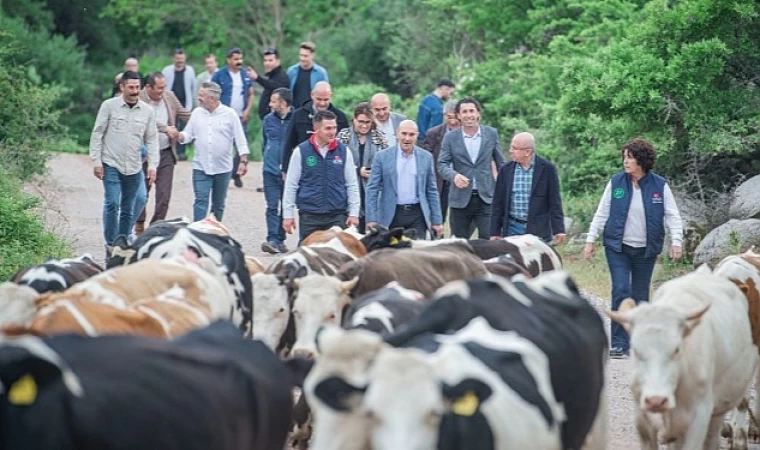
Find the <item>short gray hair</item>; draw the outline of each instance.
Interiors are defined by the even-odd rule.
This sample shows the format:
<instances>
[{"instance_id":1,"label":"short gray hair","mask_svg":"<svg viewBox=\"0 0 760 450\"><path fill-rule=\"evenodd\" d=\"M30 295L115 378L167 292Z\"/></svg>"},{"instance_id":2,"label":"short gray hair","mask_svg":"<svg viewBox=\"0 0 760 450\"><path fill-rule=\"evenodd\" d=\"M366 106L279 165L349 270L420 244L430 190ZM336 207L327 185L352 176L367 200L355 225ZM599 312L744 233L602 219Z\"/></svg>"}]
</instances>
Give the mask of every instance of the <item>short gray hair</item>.
<instances>
[{"instance_id":1,"label":"short gray hair","mask_svg":"<svg viewBox=\"0 0 760 450\"><path fill-rule=\"evenodd\" d=\"M449 100L445 105L444 109L444 113L446 114L451 113L455 113L458 102L459 101L453 100Z\"/></svg>"},{"instance_id":2,"label":"short gray hair","mask_svg":"<svg viewBox=\"0 0 760 450\"><path fill-rule=\"evenodd\" d=\"M209 81L205 82L201 85L201 88L207 90L205 91L217 100L219 100L222 91L220 85L214 82Z\"/></svg>"}]
</instances>

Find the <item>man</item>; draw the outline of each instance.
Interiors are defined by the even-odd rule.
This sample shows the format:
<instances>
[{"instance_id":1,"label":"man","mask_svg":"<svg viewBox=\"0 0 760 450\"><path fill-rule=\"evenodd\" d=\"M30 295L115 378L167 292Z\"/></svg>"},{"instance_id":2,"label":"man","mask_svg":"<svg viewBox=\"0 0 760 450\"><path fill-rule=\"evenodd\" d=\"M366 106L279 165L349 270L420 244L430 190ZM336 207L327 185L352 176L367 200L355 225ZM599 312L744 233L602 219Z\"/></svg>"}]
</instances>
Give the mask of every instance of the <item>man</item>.
<instances>
[{"instance_id":1,"label":"man","mask_svg":"<svg viewBox=\"0 0 760 450\"><path fill-rule=\"evenodd\" d=\"M221 87L213 82L206 82L199 91L199 102L201 107L194 110L186 127L179 135L179 141L186 144L195 141L195 153L193 163L193 188L195 197L194 204L193 220L197 221L206 217L209 210L209 196L211 196L211 210L219 221L223 220L228 185L232 175L233 155L233 144L237 146L241 160L237 175L244 176L247 171L247 156L249 151L245 134L236 111L220 103Z\"/></svg>"},{"instance_id":2,"label":"man","mask_svg":"<svg viewBox=\"0 0 760 450\"><path fill-rule=\"evenodd\" d=\"M196 76L193 67L186 64L187 57L183 49L179 48L174 50L173 57L173 64L165 67L162 71L166 79L167 86L175 95L179 101L186 109L193 110L193 95L195 91L195 80ZM180 145L176 148L180 160L183 161L187 159L184 145ZM183 129L186 122L179 120L176 126L179 130Z\"/></svg>"},{"instance_id":3,"label":"man","mask_svg":"<svg viewBox=\"0 0 760 450\"><path fill-rule=\"evenodd\" d=\"M194 96L193 98L194 102L194 108L199 106L198 103L198 92L202 84L206 82L211 81L212 76L217 72L218 68L217 60L215 54L206 54L204 58L204 64L206 70L199 74L196 78Z\"/></svg>"},{"instance_id":4,"label":"man","mask_svg":"<svg viewBox=\"0 0 760 450\"><path fill-rule=\"evenodd\" d=\"M391 111L391 102L389 97L383 93L376 93L371 99L370 104L375 116L377 125L377 129L384 133L390 147L396 146L396 134L399 124L406 119L405 115Z\"/></svg>"},{"instance_id":5,"label":"man","mask_svg":"<svg viewBox=\"0 0 760 450\"><path fill-rule=\"evenodd\" d=\"M167 214L171 198L173 184L174 166L178 159L176 148L178 131L175 125L177 120L189 121L191 112L182 106L174 94L166 90L166 80L161 72L154 72L148 77L146 86L140 93L139 99L152 106L155 111L159 148L159 162L156 175L156 195L155 208L151 223L165 219ZM146 218L146 208L143 208L138 217L135 226L135 234L139 236L144 231ZM146 197L150 190L150 185L146 185ZM147 163L143 163L143 170L147 172Z\"/></svg>"},{"instance_id":6,"label":"man","mask_svg":"<svg viewBox=\"0 0 760 450\"><path fill-rule=\"evenodd\" d=\"M252 67L248 67L248 72L249 77L261 85L264 89L260 97L258 108L258 114L261 120L270 113L270 101L272 93L279 88L287 88L289 85L289 79L282 67L277 49L271 48L264 51L263 56L263 63L265 70L265 76L260 76Z\"/></svg>"},{"instance_id":7,"label":"man","mask_svg":"<svg viewBox=\"0 0 760 450\"><path fill-rule=\"evenodd\" d=\"M272 254L281 253L287 253L288 249L284 242L286 238L282 224L281 203L283 192L283 181L280 168L282 155L282 141L293 113L292 104L292 93L286 88L278 88L271 94L270 103L271 113L264 117L262 126L263 130L263 173L264 193L267 206L266 216L267 222L267 239L261 246L261 250Z\"/></svg>"},{"instance_id":8,"label":"man","mask_svg":"<svg viewBox=\"0 0 760 450\"><path fill-rule=\"evenodd\" d=\"M290 158L290 169L287 174L283 199L283 229L290 235L295 228L294 210L297 205L299 211L300 243L312 232L338 226L344 228L348 226L357 226L359 221L360 197L356 170L351 153L346 146L335 139L338 128L336 115L332 111L322 110L313 115L314 134L307 140L301 143L294 149Z\"/></svg>"},{"instance_id":9,"label":"man","mask_svg":"<svg viewBox=\"0 0 760 450\"><path fill-rule=\"evenodd\" d=\"M503 236L534 234L549 243L553 237L555 245L562 243L565 239L564 217L560 193L559 180L555 165L535 154L535 138L531 133L523 132L515 135L511 141L510 154L512 161L502 167L499 171L494 194L490 230L491 239L499 239Z\"/></svg>"},{"instance_id":10,"label":"man","mask_svg":"<svg viewBox=\"0 0 760 450\"><path fill-rule=\"evenodd\" d=\"M299 108L309 100L310 94L316 86L317 83L322 81L329 82L327 71L321 66L314 62L316 46L313 42L306 41L301 43L299 47L299 63L288 68L287 73L289 80L289 85L293 95L295 108Z\"/></svg>"},{"instance_id":11,"label":"man","mask_svg":"<svg viewBox=\"0 0 760 450\"><path fill-rule=\"evenodd\" d=\"M311 94L311 101L306 103L301 107L296 109L287 130L283 144L282 172L287 173L291 156L294 148L301 143L307 140L314 131L313 124L313 118L319 111L331 111L337 118L337 126L339 131L350 126L344 113L331 104L332 92L330 84L326 82L322 81L316 84ZM293 107L298 107L295 103Z\"/></svg>"},{"instance_id":12,"label":"man","mask_svg":"<svg viewBox=\"0 0 760 450\"><path fill-rule=\"evenodd\" d=\"M106 247L106 258L110 258L110 253L114 242L118 235L128 236L132 226L135 198L143 178L141 170L142 166L141 149L143 145L148 146L148 167L147 176L149 185L155 181L159 157L158 140L154 110L147 104L139 99L140 83L140 76L137 72L126 71L120 79L122 95L105 100L100 107L90 139L90 156L94 165L94 176L103 181L104 191L103 228Z\"/></svg>"},{"instance_id":13,"label":"man","mask_svg":"<svg viewBox=\"0 0 760 450\"><path fill-rule=\"evenodd\" d=\"M421 146L432 153L435 167L437 187L439 191L443 221L445 224L448 210L448 199L450 187L450 183L442 178L438 169L438 163L443 137L450 132L460 127L460 122L456 112L456 101L450 100L446 103L445 110L445 122L428 130L428 132Z\"/></svg>"},{"instance_id":14,"label":"man","mask_svg":"<svg viewBox=\"0 0 760 450\"><path fill-rule=\"evenodd\" d=\"M424 97L419 107L417 121L420 133L419 140L424 141L428 130L433 127L442 124L443 120L443 103L448 100L454 92L455 86L453 82L447 79L441 79L438 83L436 89L431 93Z\"/></svg>"},{"instance_id":15,"label":"man","mask_svg":"<svg viewBox=\"0 0 760 450\"><path fill-rule=\"evenodd\" d=\"M398 145L387 150L377 153L373 162L366 193L366 217L368 230L379 224L389 228L401 227L405 229L415 229L417 239L425 239L427 231L431 229L431 235L437 237L441 235L443 229L438 190L436 186L432 155L415 145L419 134L416 124L410 120L404 120L399 124L397 134Z\"/></svg>"},{"instance_id":16,"label":"man","mask_svg":"<svg viewBox=\"0 0 760 450\"><path fill-rule=\"evenodd\" d=\"M242 71L243 63L243 54L240 48L235 47L228 50L227 55L227 65L222 68L213 75L212 81L220 86L222 90L221 99L222 104L232 108L237 113L242 125L244 132L246 132L249 119L253 103L253 92L252 81L246 71ZM234 158L232 173L232 178L236 187L241 188L243 184L238 172L240 157L238 152Z\"/></svg>"},{"instance_id":17,"label":"man","mask_svg":"<svg viewBox=\"0 0 760 450\"><path fill-rule=\"evenodd\" d=\"M144 87L145 81L144 77L139 71L139 62L137 58L131 57L126 59L124 65L124 71L116 76L112 90L112 97L115 96L121 95L120 85L119 80L122 74L127 71L132 71L138 73L140 77L141 83L141 88Z\"/></svg>"},{"instance_id":18,"label":"man","mask_svg":"<svg viewBox=\"0 0 760 450\"><path fill-rule=\"evenodd\" d=\"M438 165L441 176L452 184L449 195L449 202L451 210L451 232L456 237L469 239L476 225L479 239L489 239L491 204L494 191L494 174L492 170L492 160L498 169L506 162L501 150L497 131L493 128L480 124L481 106L477 100L471 97L467 97L457 102L456 111L461 124L460 128L445 135L443 139Z\"/></svg>"}]
</instances>

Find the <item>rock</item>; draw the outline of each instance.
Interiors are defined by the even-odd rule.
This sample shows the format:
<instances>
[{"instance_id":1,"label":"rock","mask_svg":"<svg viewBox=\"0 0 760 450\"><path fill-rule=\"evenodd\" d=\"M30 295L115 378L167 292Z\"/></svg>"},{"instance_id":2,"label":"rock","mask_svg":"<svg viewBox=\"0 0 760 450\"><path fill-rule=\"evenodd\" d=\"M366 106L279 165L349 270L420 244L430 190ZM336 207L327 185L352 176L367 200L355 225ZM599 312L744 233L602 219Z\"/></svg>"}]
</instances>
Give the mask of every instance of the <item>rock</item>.
<instances>
[{"instance_id":1,"label":"rock","mask_svg":"<svg viewBox=\"0 0 760 450\"><path fill-rule=\"evenodd\" d=\"M696 250L693 261L695 266L708 262L716 262L725 257L734 254L744 251L753 245L760 246L760 219L737 220L733 219L726 223L710 231L702 240Z\"/></svg>"},{"instance_id":2,"label":"rock","mask_svg":"<svg viewBox=\"0 0 760 450\"><path fill-rule=\"evenodd\" d=\"M741 219L760 218L760 191L760 174L747 180L737 187L733 195L733 199L730 206L729 217L733 219Z\"/></svg>"}]
</instances>

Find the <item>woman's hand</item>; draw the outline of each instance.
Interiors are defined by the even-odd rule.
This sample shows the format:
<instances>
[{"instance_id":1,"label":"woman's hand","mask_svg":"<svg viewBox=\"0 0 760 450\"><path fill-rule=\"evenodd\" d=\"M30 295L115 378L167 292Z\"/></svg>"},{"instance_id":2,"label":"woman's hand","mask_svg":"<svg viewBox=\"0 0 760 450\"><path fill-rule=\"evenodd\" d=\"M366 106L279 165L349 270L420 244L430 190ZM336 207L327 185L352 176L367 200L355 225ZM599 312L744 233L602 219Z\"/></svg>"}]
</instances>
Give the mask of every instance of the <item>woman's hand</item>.
<instances>
[{"instance_id":1,"label":"woman's hand","mask_svg":"<svg viewBox=\"0 0 760 450\"><path fill-rule=\"evenodd\" d=\"M585 259L589 260L593 258L595 251L594 244L590 242L587 242L584 247L584 251L583 252Z\"/></svg>"},{"instance_id":2,"label":"woman's hand","mask_svg":"<svg viewBox=\"0 0 760 450\"><path fill-rule=\"evenodd\" d=\"M669 253L669 257L673 260L679 260L682 256L682 246L672 245L670 248Z\"/></svg>"}]
</instances>

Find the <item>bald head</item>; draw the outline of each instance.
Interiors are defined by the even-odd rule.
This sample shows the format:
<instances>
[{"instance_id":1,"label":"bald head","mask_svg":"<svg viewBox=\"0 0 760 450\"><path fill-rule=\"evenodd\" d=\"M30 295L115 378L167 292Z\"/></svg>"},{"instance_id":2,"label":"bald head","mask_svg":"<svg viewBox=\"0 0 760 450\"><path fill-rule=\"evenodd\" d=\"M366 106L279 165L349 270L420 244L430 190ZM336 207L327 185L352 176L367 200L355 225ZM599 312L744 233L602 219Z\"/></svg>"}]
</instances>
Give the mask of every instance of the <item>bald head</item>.
<instances>
[{"instance_id":1,"label":"bald head","mask_svg":"<svg viewBox=\"0 0 760 450\"><path fill-rule=\"evenodd\" d=\"M124 67L125 71L128 71L139 72L139 64L137 59L132 57L125 60Z\"/></svg>"},{"instance_id":2,"label":"bald head","mask_svg":"<svg viewBox=\"0 0 760 450\"><path fill-rule=\"evenodd\" d=\"M324 111L328 109L331 101L332 95L332 91L329 82L321 81L316 83L311 93L311 97L313 104L314 108L318 111Z\"/></svg>"},{"instance_id":3,"label":"bald head","mask_svg":"<svg viewBox=\"0 0 760 450\"><path fill-rule=\"evenodd\" d=\"M396 134L398 144L402 151L408 153L412 152L418 137L419 133L417 124L412 120L404 120L399 125Z\"/></svg>"},{"instance_id":4,"label":"bald head","mask_svg":"<svg viewBox=\"0 0 760 450\"><path fill-rule=\"evenodd\" d=\"M371 99L371 107L375 115L376 119L379 123L383 124L387 123L390 117L391 108L391 104L390 99L385 93L376 93Z\"/></svg>"},{"instance_id":5,"label":"bald head","mask_svg":"<svg viewBox=\"0 0 760 450\"><path fill-rule=\"evenodd\" d=\"M534 135L528 132L520 132L513 136L509 152L512 160L526 167L529 165L533 157L535 150L535 139Z\"/></svg>"}]
</instances>

